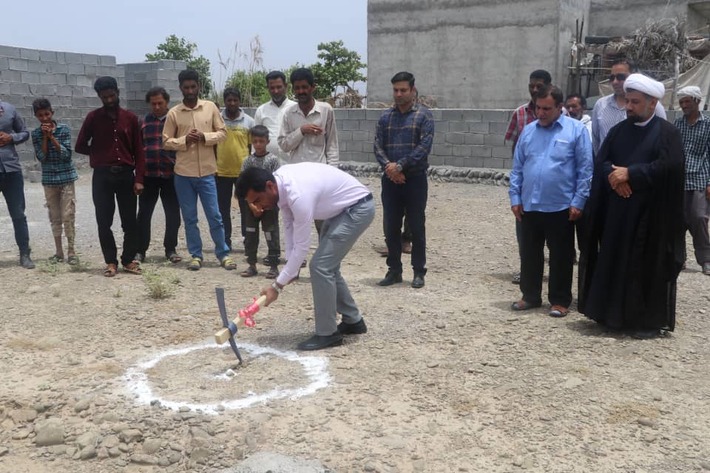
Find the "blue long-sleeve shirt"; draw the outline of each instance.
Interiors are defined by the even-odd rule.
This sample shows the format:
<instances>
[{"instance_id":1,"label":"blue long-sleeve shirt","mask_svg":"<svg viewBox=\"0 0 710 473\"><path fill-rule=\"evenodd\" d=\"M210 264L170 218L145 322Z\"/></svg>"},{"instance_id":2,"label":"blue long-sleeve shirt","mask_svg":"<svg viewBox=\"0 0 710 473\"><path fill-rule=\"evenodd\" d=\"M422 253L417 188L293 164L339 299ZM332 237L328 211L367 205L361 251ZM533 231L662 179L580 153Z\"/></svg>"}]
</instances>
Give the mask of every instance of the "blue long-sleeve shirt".
<instances>
[{"instance_id":1,"label":"blue long-sleeve shirt","mask_svg":"<svg viewBox=\"0 0 710 473\"><path fill-rule=\"evenodd\" d=\"M22 170L20 163L19 156L16 150L15 145L22 143L28 140L30 135L26 128L24 120L19 114L13 105L0 100L0 132L4 132L8 134L12 137L12 142L4 146L0 146L0 172L17 172Z\"/></svg>"},{"instance_id":2,"label":"blue long-sleeve shirt","mask_svg":"<svg viewBox=\"0 0 710 473\"><path fill-rule=\"evenodd\" d=\"M434 133L434 122L431 112L424 106L415 103L407 112L401 113L396 106L384 111L377 124L374 148L376 158L383 170L389 162L400 164L405 175L416 175L424 173L429 167L428 156L432 148Z\"/></svg>"},{"instance_id":3,"label":"blue long-sleeve shirt","mask_svg":"<svg viewBox=\"0 0 710 473\"><path fill-rule=\"evenodd\" d=\"M509 193L511 206L522 205L524 211L557 212L573 207L583 209L589 195L593 170L592 147L587 128L579 121L563 115L548 127L540 126L538 119L525 127L515 148L513 168L510 174L510 184Z\"/></svg>"}]
</instances>

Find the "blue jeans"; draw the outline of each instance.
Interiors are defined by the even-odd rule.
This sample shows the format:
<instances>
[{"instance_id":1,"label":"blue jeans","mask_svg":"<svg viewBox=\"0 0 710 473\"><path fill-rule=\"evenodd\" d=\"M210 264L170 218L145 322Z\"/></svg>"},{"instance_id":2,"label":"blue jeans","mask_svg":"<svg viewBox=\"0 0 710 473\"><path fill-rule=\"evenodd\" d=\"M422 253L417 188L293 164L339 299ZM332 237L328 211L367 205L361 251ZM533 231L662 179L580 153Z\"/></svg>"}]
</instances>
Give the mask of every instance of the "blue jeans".
<instances>
[{"instance_id":1,"label":"blue jeans","mask_svg":"<svg viewBox=\"0 0 710 473\"><path fill-rule=\"evenodd\" d=\"M13 224L15 239L21 254L30 254L28 225L25 214L25 201L23 176L20 170L15 172L0 172L0 191L3 195L6 201L7 207Z\"/></svg>"},{"instance_id":2,"label":"blue jeans","mask_svg":"<svg viewBox=\"0 0 710 473\"><path fill-rule=\"evenodd\" d=\"M208 222L211 236L215 246L215 254L220 261L230 252L226 242L222 217L219 211L215 179L213 175L198 177L189 177L174 175L175 188L185 227L185 233L188 250L192 257L203 259L202 242L198 225L198 217L197 202L198 196L202 204L202 207Z\"/></svg>"},{"instance_id":3,"label":"blue jeans","mask_svg":"<svg viewBox=\"0 0 710 473\"><path fill-rule=\"evenodd\" d=\"M330 335L337 331L337 313L342 314L345 323L358 323L362 317L355 303L347 285L340 272L341 262L358 239L373 221L375 214L375 207L373 199L353 205L334 217L323 221L321 229L318 247L309 263L313 296L316 328L316 334L325 336Z\"/></svg>"}]
</instances>

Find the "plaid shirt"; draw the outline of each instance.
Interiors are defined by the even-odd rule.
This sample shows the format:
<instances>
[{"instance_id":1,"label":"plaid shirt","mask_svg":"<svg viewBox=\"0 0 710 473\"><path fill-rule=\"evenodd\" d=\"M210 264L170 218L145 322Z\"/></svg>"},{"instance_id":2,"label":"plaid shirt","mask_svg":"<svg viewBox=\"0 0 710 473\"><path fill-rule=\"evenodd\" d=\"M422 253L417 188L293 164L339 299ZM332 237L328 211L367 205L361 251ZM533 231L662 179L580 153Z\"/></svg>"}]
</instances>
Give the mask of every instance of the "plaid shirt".
<instances>
[{"instance_id":1,"label":"plaid shirt","mask_svg":"<svg viewBox=\"0 0 710 473\"><path fill-rule=\"evenodd\" d=\"M78 175L72 160L71 131L67 125L54 123L56 124L53 134L60 146L60 150L56 148L52 141L48 142L46 155L42 150L43 134L40 126L31 132L31 137L37 160L41 163L42 173L42 184L45 186L56 187L60 187L70 183L78 179Z\"/></svg>"},{"instance_id":2,"label":"plaid shirt","mask_svg":"<svg viewBox=\"0 0 710 473\"><path fill-rule=\"evenodd\" d=\"M678 117L674 123L681 133L684 145L685 157L685 169L686 175L685 186L685 190L705 190L710 184L710 119L701 113L699 118L694 125L689 125L685 117Z\"/></svg>"},{"instance_id":3,"label":"plaid shirt","mask_svg":"<svg viewBox=\"0 0 710 473\"><path fill-rule=\"evenodd\" d=\"M141 125L141 129L145 154L145 177L155 177L168 178L172 177L175 163L175 151L168 151L163 149L162 144L162 134L166 117L158 118L154 114L150 113L145 116Z\"/></svg>"},{"instance_id":4,"label":"plaid shirt","mask_svg":"<svg viewBox=\"0 0 710 473\"><path fill-rule=\"evenodd\" d=\"M376 158L383 170L390 161L400 164L405 175L416 175L425 173L429 166L428 161L428 156L431 151L434 137L434 122L431 112L424 106L416 103L406 112L402 114L396 106L391 108L384 112L377 123L374 147Z\"/></svg>"},{"instance_id":5,"label":"plaid shirt","mask_svg":"<svg viewBox=\"0 0 710 473\"><path fill-rule=\"evenodd\" d=\"M532 101L525 104L517 108L513 113L507 130L505 136L504 141L517 140L525 126L537 119Z\"/></svg>"}]
</instances>

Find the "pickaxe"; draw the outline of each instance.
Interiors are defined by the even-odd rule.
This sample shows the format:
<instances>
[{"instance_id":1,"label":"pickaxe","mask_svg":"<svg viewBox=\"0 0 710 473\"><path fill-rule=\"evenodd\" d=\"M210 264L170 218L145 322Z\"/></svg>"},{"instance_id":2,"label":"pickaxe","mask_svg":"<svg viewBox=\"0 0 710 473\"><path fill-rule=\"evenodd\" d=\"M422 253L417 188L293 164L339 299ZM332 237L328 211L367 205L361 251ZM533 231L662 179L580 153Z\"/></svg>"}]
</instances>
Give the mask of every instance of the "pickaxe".
<instances>
[{"instance_id":1,"label":"pickaxe","mask_svg":"<svg viewBox=\"0 0 710 473\"><path fill-rule=\"evenodd\" d=\"M239 316L233 321L229 321L227 314L224 293L224 289L218 286L215 290L220 315L224 328L215 333L215 340L218 345L228 341L239 361L239 364L243 364L243 360L236 344L235 339L239 326L245 325L249 327L255 326L253 315L260 310L266 300L266 296L262 295L251 304L245 308L239 311Z\"/></svg>"}]
</instances>

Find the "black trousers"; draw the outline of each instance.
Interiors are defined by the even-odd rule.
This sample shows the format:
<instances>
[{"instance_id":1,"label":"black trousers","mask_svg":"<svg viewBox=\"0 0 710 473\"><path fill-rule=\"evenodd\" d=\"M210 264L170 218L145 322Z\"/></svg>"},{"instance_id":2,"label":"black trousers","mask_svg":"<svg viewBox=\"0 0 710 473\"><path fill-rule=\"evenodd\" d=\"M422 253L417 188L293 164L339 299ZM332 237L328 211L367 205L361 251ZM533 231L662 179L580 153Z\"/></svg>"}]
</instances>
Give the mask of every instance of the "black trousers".
<instances>
[{"instance_id":1,"label":"black trousers","mask_svg":"<svg viewBox=\"0 0 710 473\"><path fill-rule=\"evenodd\" d=\"M92 179L92 197L95 209L99 240L104 258L106 264L118 264L116 242L111 228L117 203L123 233L123 241L121 259L123 265L130 264L138 250L139 237L136 213L137 198L133 191L134 179L133 167L127 166L113 166L111 167L98 167L94 169Z\"/></svg>"},{"instance_id":2,"label":"black trousers","mask_svg":"<svg viewBox=\"0 0 710 473\"><path fill-rule=\"evenodd\" d=\"M229 177L215 176L216 182L218 205L223 222L225 235L225 241L230 250L232 249L232 242L231 238L232 232L232 226L231 209L232 197L236 189L237 177ZM245 230L244 213L240 211L241 215L240 221L242 238L245 239Z\"/></svg>"},{"instance_id":3,"label":"black trousers","mask_svg":"<svg viewBox=\"0 0 710 473\"><path fill-rule=\"evenodd\" d=\"M575 251L574 244L574 223L569 221L569 209L557 212L524 212L521 224L521 279L520 284L523 300L531 304L539 304L543 301L541 297L544 267L544 249L546 243L549 249L549 276L548 299L551 305L570 306L572 299L572 293L573 263Z\"/></svg>"},{"instance_id":4,"label":"black trousers","mask_svg":"<svg viewBox=\"0 0 710 473\"><path fill-rule=\"evenodd\" d=\"M267 244L269 266L277 266L280 258L280 242L278 218L279 213L277 207L273 209L264 211L260 217L254 216L245 199L239 199L240 213L244 216L246 235L244 241L246 258L249 265L255 265L257 262L257 256L259 241L259 226L260 222Z\"/></svg>"},{"instance_id":5,"label":"black trousers","mask_svg":"<svg viewBox=\"0 0 710 473\"><path fill-rule=\"evenodd\" d=\"M386 175L382 175L382 190L381 195L384 213L385 240L388 250L387 264L390 270L396 272L402 273L402 227L403 219L406 212L412 237L412 244L411 263L415 274L426 275L426 248L425 213L428 194L428 182L426 173L413 176L407 176L405 184L395 184Z\"/></svg>"},{"instance_id":6,"label":"black trousers","mask_svg":"<svg viewBox=\"0 0 710 473\"><path fill-rule=\"evenodd\" d=\"M151 222L153 213L159 197L160 198L165 216L165 230L163 242L166 257L177 250L178 234L181 223L180 210L174 185L174 180L172 176L168 178L156 177L144 177L144 189L138 200L138 214L137 218L139 230L139 252L145 255L149 247L151 238Z\"/></svg>"}]
</instances>

